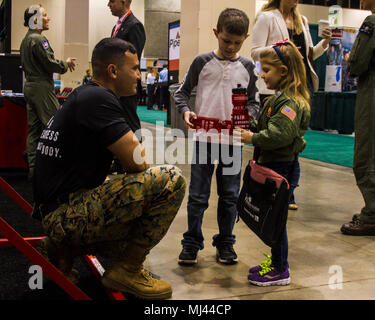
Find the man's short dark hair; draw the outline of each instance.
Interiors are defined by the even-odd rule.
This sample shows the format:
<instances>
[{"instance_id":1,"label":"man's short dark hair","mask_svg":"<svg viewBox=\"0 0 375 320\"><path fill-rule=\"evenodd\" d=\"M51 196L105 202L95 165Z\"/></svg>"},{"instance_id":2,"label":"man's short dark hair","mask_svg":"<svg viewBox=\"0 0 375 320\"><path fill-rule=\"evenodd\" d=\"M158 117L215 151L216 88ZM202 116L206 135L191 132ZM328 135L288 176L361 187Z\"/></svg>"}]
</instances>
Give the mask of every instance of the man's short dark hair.
<instances>
[{"instance_id":1,"label":"man's short dark hair","mask_svg":"<svg viewBox=\"0 0 375 320\"><path fill-rule=\"evenodd\" d=\"M249 26L249 19L246 13L238 9L232 8L228 8L222 11L218 19L217 28L217 32L221 32L225 31L229 33L238 35L240 36L248 34Z\"/></svg>"},{"instance_id":2,"label":"man's short dark hair","mask_svg":"<svg viewBox=\"0 0 375 320\"><path fill-rule=\"evenodd\" d=\"M137 52L134 46L130 43L121 39L117 38L104 38L96 45L93 51L91 60L92 64L93 74L97 76L101 76L105 74L106 69L109 64L114 64L120 67L124 61L124 56L127 51L135 55Z\"/></svg>"}]
</instances>

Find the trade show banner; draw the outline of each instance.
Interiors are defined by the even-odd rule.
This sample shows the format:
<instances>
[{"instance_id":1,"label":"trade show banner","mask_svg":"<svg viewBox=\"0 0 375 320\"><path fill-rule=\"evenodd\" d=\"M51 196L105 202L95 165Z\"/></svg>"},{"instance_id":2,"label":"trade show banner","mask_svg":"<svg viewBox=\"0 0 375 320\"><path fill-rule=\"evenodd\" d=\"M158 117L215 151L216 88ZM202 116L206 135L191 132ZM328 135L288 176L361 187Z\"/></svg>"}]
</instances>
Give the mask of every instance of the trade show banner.
<instances>
[{"instance_id":1,"label":"trade show banner","mask_svg":"<svg viewBox=\"0 0 375 320\"><path fill-rule=\"evenodd\" d=\"M343 29L339 27L331 27L332 31L332 39L329 46L327 53L326 79L325 84L325 91L332 92L342 92L342 66L343 50L342 45Z\"/></svg>"},{"instance_id":2,"label":"trade show banner","mask_svg":"<svg viewBox=\"0 0 375 320\"><path fill-rule=\"evenodd\" d=\"M176 22L169 23L169 84L178 83L179 71L180 49L180 21L176 21Z\"/></svg>"},{"instance_id":3,"label":"trade show banner","mask_svg":"<svg viewBox=\"0 0 375 320\"><path fill-rule=\"evenodd\" d=\"M330 92L341 92L342 90L341 85L342 87L342 69L341 65L327 65L326 71L325 90L325 91Z\"/></svg>"},{"instance_id":4,"label":"trade show banner","mask_svg":"<svg viewBox=\"0 0 375 320\"><path fill-rule=\"evenodd\" d=\"M341 27L343 28L336 28L332 29L332 38L327 53L327 65L326 74L325 91L342 92L353 91L357 90L357 79L348 77L348 61L351 49L359 30L355 28Z\"/></svg>"},{"instance_id":5,"label":"trade show banner","mask_svg":"<svg viewBox=\"0 0 375 320\"><path fill-rule=\"evenodd\" d=\"M357 79L349 78L348 73L348 61L352 47L358 33L358 29L354 28L343 27L343 18L342 9L340 6L334 5L329 8L328 21L327 21L332 31L332 38L327 53L327 61L326 74L325 91L338 92L357 91Z\"/></svg>"},{"instance_id":6,"label":"trade show banner","mask_svg":"<svg viewBox=\"0 0 375 320\"><path fill-rule=\"evenodd\" d=\"M343 52L342 66L343 70L342 79L342 91L356 91L357 89L357 84L358 78L350 78L348 75L348 61L352 47L353 47L354 43L359 31L359 29L355 28L350 28L344 27L343 34L342 42Z\"/></svg>"}]
</instances>

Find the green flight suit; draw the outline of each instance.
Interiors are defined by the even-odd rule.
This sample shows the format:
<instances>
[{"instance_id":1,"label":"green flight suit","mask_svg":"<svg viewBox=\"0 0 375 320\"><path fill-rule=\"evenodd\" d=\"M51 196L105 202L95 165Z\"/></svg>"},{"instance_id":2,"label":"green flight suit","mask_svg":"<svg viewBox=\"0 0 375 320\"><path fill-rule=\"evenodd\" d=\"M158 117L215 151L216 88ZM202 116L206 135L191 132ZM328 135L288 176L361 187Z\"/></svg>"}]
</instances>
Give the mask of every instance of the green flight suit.
<instances>
[{"instance_id":1,"label":"green flight suit","mask_svg":"<svg viewBox=\"0 0 375 320\"><path fill-rule=\"evenodd\" d=\"M310 120L310 111L306 105L301 105L296 101L283 94L278 93L265 102L258 121L254 120L250 123L250 127L253 132L257 132L253 136L253 145L260 148L259 163L278 162L285 162L294 161L297 154L303 151L306 145L304 135L308 127Z\"/></svg>"},{"instance_id":2,"label":"green flight suit","mask_svg":"<svg viewBox=\"0 0 375 320\"><path fill-rule=\"evenodd\" d=\"M353 165L353 169L357 184L363 196L365 202L365 206L361 211L359 218L363 223L375 223L375 13L366 18L361 27L358 35L352 49L349 60L349 67L350 77L358 76L358 89L355 110L355 117L354 121L355 133L355 144Z\"/></svg>"},{"instance_id":3,"label":"green flight suit","mask_svg":"<svg viewBox=\"0 0 375 320\"><path fill-rule=\"evenodd\" d=\"M54 90L53 73L57 73L64 74L68 69L67 62L55 59L53 51L46 37L36 30L29 29L21 44L20 50L22 66L25 73L26 82L24 88L24 95L27 105L28 129L28 134L26 148L29 167L32 171L35 165L35 156L38 140L44 128L49 120L60 107Z\"/></svg>"}]
</instances>

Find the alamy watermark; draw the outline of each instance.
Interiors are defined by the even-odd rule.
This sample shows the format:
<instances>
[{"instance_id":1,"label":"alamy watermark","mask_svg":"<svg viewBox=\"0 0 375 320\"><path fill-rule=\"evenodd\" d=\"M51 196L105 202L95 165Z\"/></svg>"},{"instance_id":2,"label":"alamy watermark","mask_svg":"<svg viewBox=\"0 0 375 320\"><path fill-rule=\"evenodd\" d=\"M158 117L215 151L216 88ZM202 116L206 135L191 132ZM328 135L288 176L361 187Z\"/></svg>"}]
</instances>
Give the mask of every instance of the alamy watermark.
<instances>
[{"instance_id":1,"label":"alamy watermark","mask_svg":"<svg viewBox=\"0 0 375 320\"><path fill-rule=\"evenodd\" d=\"M333 265L329 267L329 269L328 273L333 275L329 277L328 285L331 290L342 290L343 288L343 271L341 266L337 265Z\"/></svg>"},{"instance_id":2,"label":"alamy watermark","mask_svg":"<svg viewBox=\"0 0 375 320\"><path fill-rule=\"evenodd\" d=\"M38 5L33 5L29 7L29 14L33 14L34 15L29 18L28 26L29 24L29 28L33 30L38 29L40 30L43 29L43 23L41 7Z\"/></svg>"},{"instance_id":3,"label":"alamy watermark","mask_svg":"<svg viewBox=\"0 0 375 320\"><path fill-rule=\"evenodd\" d=\"M145 152L147 161L152 164L157 165L167 164L171 165L186 164L217 164L219 160L223 165L223 175L234 175L240 173L242 162L242 145L239 136L231 135L228 129L219 131L215 129L194 131L190 129L186 138L184 131L176 128L167 130L164 126L164 122L157 122L155 133L145 128L136 131L134 135L138 137L142 136L142 146ZM133 156L135 163L142 164L145 160L141 155L141 149L135 149ZM195 140L199 140L200 144L195 144Z\"/></svg>"},{"instance_id":4,"label":"alamy watermark","mask_svg":"<svg viewBox=\"0 0 375 320\"><path fill-rule=\"evenodd\" d=\"M31 290L35 290L37 289L42 290L43 288L43 271L40 265L31 265L28 271L29 274L33 274L32 275L29 279L28 283L29 287Z\"/></svg>"},{"instance_id":5,"label":"alamy watermark","mask_svg":"<svg viewBox=\"0 0 375 320\"><path fill-rule=\"evenodd\" d=\"M329 267L328 273L333 275L329 277L328 285L331 290L343 290L343 271L341 266L337 265L333 265ZM43 288L43 271L40 265L33 265L29 267L28 273L33 275L29 279L28 284L30 289L33 290L37 289L42 290Z\"/></svg>"}]
</instances>

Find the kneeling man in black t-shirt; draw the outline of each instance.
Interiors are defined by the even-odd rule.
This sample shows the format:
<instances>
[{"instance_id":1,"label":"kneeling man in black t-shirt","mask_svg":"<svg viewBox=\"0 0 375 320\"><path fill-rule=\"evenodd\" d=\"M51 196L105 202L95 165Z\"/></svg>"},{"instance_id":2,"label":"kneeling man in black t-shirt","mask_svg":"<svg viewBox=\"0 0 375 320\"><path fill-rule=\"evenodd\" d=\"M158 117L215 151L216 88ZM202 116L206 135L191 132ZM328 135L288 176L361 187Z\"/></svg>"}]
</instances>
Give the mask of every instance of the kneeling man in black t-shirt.
<instances>
[{"instance_id":1,"label":"kneeling man in black t-shirt","mask_svg":"<svg viewBox=\"0 0 375 320\"><path fill-rule=\"evenodd\" d=\"M40 219L48 236L41 244L41 249L56 266L73 281L77 281L77 271L72 268L75 256L90 253L108 256L113 263L105 272L101 282L107 287L132 294L145 299L160 299L169 298L172 293L171 285L167 282L153 278L142 266L147 254L164 236L178 211L184 196L186 185L185 180L178 168L171 166L150 167L145 157L144 150L126 122L124 112L118 98L124 96L131 96L136 93L137 81L140 77L139 64L135 48L129 43L115 38L106 38L97 44L92 55L93 78L91 82L74 90L58 112L51 118L38 143L34 182L34 199L35 203L33 217ZM120 161L126 173L107 181L106 176L114 156Z\"/></svg>"}]
</instances>

